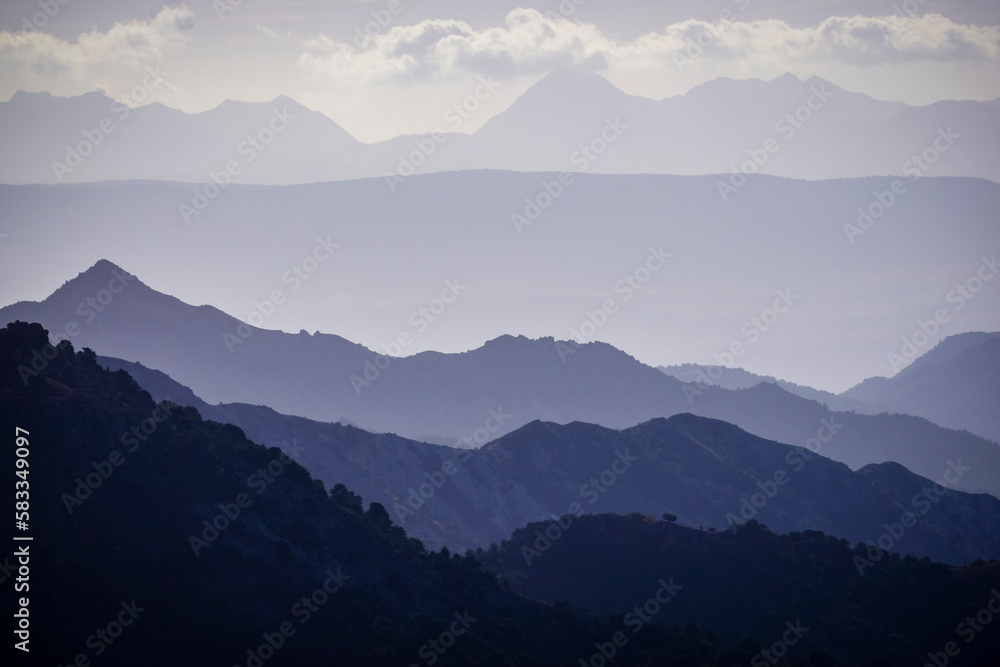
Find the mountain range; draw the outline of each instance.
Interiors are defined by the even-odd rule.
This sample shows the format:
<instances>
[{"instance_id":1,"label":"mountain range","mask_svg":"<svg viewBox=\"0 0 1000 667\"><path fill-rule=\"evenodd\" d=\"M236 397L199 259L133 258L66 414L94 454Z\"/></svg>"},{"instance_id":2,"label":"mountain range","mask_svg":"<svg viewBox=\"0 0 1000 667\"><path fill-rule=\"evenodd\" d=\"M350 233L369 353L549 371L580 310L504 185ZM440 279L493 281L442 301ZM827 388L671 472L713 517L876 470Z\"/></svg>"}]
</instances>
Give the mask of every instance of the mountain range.
<instances>
[{"instance_id":1,"label":"mountain range","mask_svg":"<svg viewBox=\"0 0 1000 667\"><path fill-rule=\"evenodd\" d=\"M954 620L989 603L1000 578L996 560L960 568L889 554L810 531L777 536L752 519L734 530L704 532L639 515L562 516L545 524L529 524L498 544L461 556L446 549L431 554L392 520L385 507L375 501L365 511L362 498L340 483L329 489L279 450L254 444L237 428L201 419L194 409L153 401L126 372L101 369L94 352L61 345L25 383L20 370L52 343L38 324L15 323L0 332L0 427L22 435L21 448L31 447L32 534L31 577L51 585L32 588L31 604L46 609L46 623L32 629L32 657L49 663L86 662L91 653L115 664L178 664L296 665L327 661L390 667L414 658L440 665L507 664L523 667L564 664L612 651L629 664L733 665L764 659L776 636L796 630L791 654L815 665L858 664L858 660L887 659L911 663L954 637ZM729 453L739 459L779 445L756 443L730 426L686 416L633 431L655 436L644 443L667 455L656 431L686 435L679 444L705 462ZM537 424L509 447L517 450L514 464L528 470L538 462L534 438L553 435L567 444L549 425ZM962 654L973 665L996 651L995 640L986 636ZM599 445L576 434L572 445L578 453ZM598 590L585 585L581 571L606 583ZM721 595L729 602L727 614L710 613ZM15 447L3 448L3 464L14 467ZM3 597L4 613L15 613L14 596ZM927 536L913 526L898 541ZM137 431L145 436L133 446L124 438ZM696 436L718 437L707 450ZM962 493L941 500L962 504ZM884 479L900 477L898 465ZM117 619L106 626L93 617ZM962 514L977 518L971 505Z\"/></svg>"},{"instance_id":2,"label":"mountain range","mask_svg":"<svg viewBox=\"0 0 1000 667\"><path fill-rule=\"evenodd\" d=\"M462 122L442 122L440 133L400 137L374 144L359 143L332 120L284 96L262 103L227 101L205 112L188 114L154 103L130 109L96 91L72 99L22 91L0 105L0 128L18 128L0 131L0 150L5 155L0 182L12 184L148 179L203 183L235 161L241 168L229 177L234 183L291 184L373 177L488 168L524 171L577 171L580 167L592 173L727 174L737 171L813 179L890 175L974 176L1000 182L1000 111L994 104L969 101L944 101L920 108L876 99L846 90L817 77L802 80L789 73L769 81L720 78L698 86L682 96L656 100L629 95L594 73L558 70L545 77L472 135L454 131ZM601 147L599 160L584 156L579 148L599 142L608 122L618 129L612 144ZM926 163L919 156L936 148L941 152ZM480 84L480 96L492 93L494 83Z\"/></svg>"},{"instance_id":3,"label":"mountain range","mask_svg":"<svg viewBox=\"0 0 1000 667\"><path fill-rule=\"evenodd\" d=\"M887 412L885 407L869 401L859 400L797 384L766 375L757 374L738 367L689 363L677 365L658 367L661 371L687 384L692 384L700 389L710 386L716 386L731 390L748 389L763 383L774 384L791 394L821 403L833 410L844 412L849 411L865 414L876 414Z\"/></svg>"},{"instance_id":4,"label":"mountain range","mask_svg":"<svg viewBox=\"0 0 1000 667\"><path fill-rule=\"evenodd\" d=\"M103 260L40 302L23 302L0 309L0 320L40 322L56 336L161 371L210 402L248 403L323 422L346 420L370 431L394 433L413 439L476 447L534 421L587 422L619 430L661 417L690 413L726 421L760 437L811 449L854 468L893 461L924 477L938 481L959 457L970 468L957 483L957 488L1000 495L1000 451L996 444L970 433L942 428L924 419L906 415L869 415L836 411L767 383L743 390L689 386L605 343L578 345L570 341L504 336L470 352L455 354L423 353L408 357L386 357L335 335L290 334L248 327L210 306L194 307L152 289L111 263ZM89 300L104 292L117 275L128 282L100 312L87 313ZM238 350L227 350L227 335L236 336L249 332Z\"/></svg>"},{"instance_id":5,"label":"mountain range","mask_svg":"<svg viewBox=\"0 0 1000 667\"><path fill-rule=\"evenodd\" d=\"M930 619L935 602L963 586L956 580L967 576L986 582L995 564L960 572L938 572L915 586L895 583L891 571L916 573L922 568L910 559L884 558L859 576L857 567L868 568L864 545L851 547L811 530L777 537L762 526L750 524L734 533L696 531L636 514L627 516L607 515L582 517L539 556L534 556L539 537L549 526L533 523L515 532L503 545L495 545L478 557L514 589L548 600L564 600L573 605L635 619L638 601L645 599L651 579L684 586L659 612L659 619L685 628L687 636L736 642L755 657L750 661L733 659L732 665L783 664L764 652L773 640L745 641L746 636L784 636L795 647L815 641L830 655L811 654L808 665L932 664L945 654L930 649L942 645L931 638L939 630ZM993 633L964 648L957 664L989 665L1000 648L1000 642ZM869 609L877 621L871 625L856 623ZM727 614L717 614L718 600L725 600ZM881 647L875 650L865 638L870 634ZM903 659L904 654L919 654L919 660ZM827 641L836 644L836 650L827 649ZM959 626L965 640L970 631ZM803 555L812 563L803 568ZM955 623L945 625L954 634ZM878 590L866 589L877 581Z\"/></svg>"},{"instance_id":6,"label":"mountain range","mask_svg":"<svg viewBox=\"0 0 1000 667\"><path fill-rule=\"evenodd\" d=\"M877 538L902 512L920 513L921 523L897 547L902 552L949 562L970 562L1000 550L1000 542L993 544L994 523L1000 528L1000 502L993 496L949 492L932 502L920 495L934 485L895 463L869 465L856 472L815 453L756 438L728 424L687 414L652 421L620 431L578 422L562 426L537 420L474 450L423 443L388 434L374 434L348 424L327 424L280 414L266 407L241 404L209 405L163 373L114 358L97 357L101 366L127 372L156 399L195 407L205 418L238 426L253 440L283 450L329 486L339 483L389 508L394 520L430 547L465 551L498 542L525 523L563 514L576 502L585 512L641 513L656 516L672 512L686 525L721 529L755 519L778 531L817 530L858 542ZM613 468L617 471L606 493L599 480Z\"/></svg>"},{"instance_id":7,"label":"mountain range","mask_svg":"<svg viewBox=\"0 0 1000 667\"><path fill-rule=\"evenodd\" d=\"M1000 444L1000 412L997 408L996 397L1000 391L1000 333L970 332L948 337L891 378L877 377L866 380L843 394L845 398L876 403L905 414L919 414L945 427L966 429Z\"/></svg>"},{"instance_id":8,"label":"mountain range","mask_svg":"<svg viewBox=\"0 0 1000 667\"><path fill-rule=\"evenodd\" d=\"M652 365L691 362L720 364L734 342L744 343L745 353L730 364L838 393L871 376L891 373L888 353L900 354L901 339L922 331L918 325L943 307L950 318L929 343L952 333L995 330L1000 297L992 282L969 299L956 299L956 288L989 269L1000 243L994 212L1000 208L1000 185L979 179L927 178L906 184L906 193L859 237L844 232L892 181L875 178L812 182L762 176L722 203L713 177L577 175L559 199L520 229L511 220L558 183L558 175L484 171L415 176L391 196L382 179L283 187L229 186L187 223L177 207L194 205L193 187L178 183L106 183L65 186L0 186L4 257L0 267L0 303L45 298L67 278L105 258L142 273L142 279L189 303L210 305L262 329L333 332L379 352L404 356L427 350L468 351L503 334L605 341ZM789 293L795 305L764 331L752 322L773 305L778 291ZM442 311L435 303L451 281L462 295ZM197 392L209 402L241 400L202 385ZM647 260L660 268L641 286L632 274L645 272ZM253 338L232 348L244 357L256 343ZM391 346L406 333L410 344L395 354ZM611 298L615 312L603 322L602 305ZM433 321L418 312L432 304L437 312ZM349 376L363 371L363 362L342 377L349 392ZM345 415L304 413L315 418L337 419ZM284 298L282 304L268 304L276 289ZM669 255L661 267L653 253Z\"/></svg>"}]
</instances>

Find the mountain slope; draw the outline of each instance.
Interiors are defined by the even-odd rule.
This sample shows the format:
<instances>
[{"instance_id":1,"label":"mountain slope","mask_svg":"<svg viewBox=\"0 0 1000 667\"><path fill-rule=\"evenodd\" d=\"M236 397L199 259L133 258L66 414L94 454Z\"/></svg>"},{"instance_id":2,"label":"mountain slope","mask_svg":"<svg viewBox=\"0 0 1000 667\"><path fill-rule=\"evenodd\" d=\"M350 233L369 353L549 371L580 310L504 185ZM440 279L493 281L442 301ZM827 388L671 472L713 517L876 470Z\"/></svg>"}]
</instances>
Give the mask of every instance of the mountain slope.
<instances>
[{"instance_id":1,"label":"mountain slope","mask_svg":"<svg viewBox=\"0 0 1000 667\"><path fill-rule=\"evenodd\" d=\"M1000 412L997 408L997 398L1000 394L1000 333L972 332L948 337L914 361L892 378L870 378L844 393L845 398L876 402L902 413L922 416L947 428L966 429L1000 444Z\"/></svg>"},{"instance_id":2,"label":"mountain slope","mask_svg":"<svg viewBox=\"0 0 1000 667\"><path fill-rule=\"evenodd\" d=\"M41 327L19 323L0 330L0 427L10 434L19 426L30 448L31 514L31 581L30 599L31 663L99 662L110 665L173 665L180 664L293 665L344 664L388 667L416 660L448 667L462 665L536 667L584 660L624 629L622 616L602 616L513 594L470 555L427 554L392 523L381 505L363 511L360 498L340 485L327 492L296 464L247 440L239 429L201 420L193 410L151 400L126 373L101 370L93 353L62 346L26 384L18 369L49 343ZM891 625L897 636L887 654L910 661L923 651L909 642L918 634L937 645L961 611L976 610L996 581L995 567L959 569L886 557L867 576L844 586L845 546L821 535L761 539L756 528L715 535L670 526L671 534L700 545L699 569L685 569L683 587L701 582L703 593L743 572L745 582L765 576L754 609L731 608L705 631L671 629L664 622L697 618L688 601L671 606L662 618L649 619L616 651L619 661L639 667L679 663L701 666L744 664L772 642L774 628L761 623L781 611L811 610L817 600L829 601L827 619L803 646L840 656L845 646L838 629L846 619L866 630L854 633L849 649L880 657L887 651L883 627ZM621 543L582 524L553 546L549 563L564 562L563 575L582 564L594 573L606 573L605 548ZM121 439L156 414L166 415L134 451L122 447ZM638 586L651 565L673 566L689 559L690 550L677 548L673 562L646 559L631 586ZM558 552L576 535L598 537L566 562ZM664 569L649 581L640 601L657 593L657 579L678 575ZM631 558L647 553L638 548L618 553L617 564L632 568ZM736 648L710 634L716 625L718 633L748 638ZM614 578L601 576L610 594L627 591ZM3 612L14 615L18 600L4 595ZM1 458L12 470L16 448L6 447ZM641 547L649 531L626 529ZM808 583L795 597L786 594L786 585ZM719 562L738 565L720 578ZM93 479L89 495L73 489ZM756 562L781 564L761 572ZM697 600L719 600L718 596L693 595ZM593 517L619 524L618 517ZM991 639L976 645L992 649Z\"/></svg>"},{"instance_id":3,"label":"mountain slope","mask_svg":"<svg viewBox=\"0 0 1000 667\"><path fill-rule=\"evenodd\" d=\"M398 174L401 164L417 162L418 173L488 168L524 171L587 171L614 174L730 174L771 139L779 145L751 167L753 172L814 180L905 173L909 159L934 143L938 132L954 129L946 158L935 162L932 175L967 176L999 180L1000 110L987 102L947 101L923 107L910 107L849 92L815 76L804 81L788 73L769 81L720 78L696 87L686 94L658 101L626 94L598 74L557 70L545 77L471 136L460 134L405 136L369 145L358 143L328 118L284 97L258 104L228 101L204 113L186 114L155 103L129 110L98 93L68 99L21 92L0 106L0 127L19 129L0 133L0 182L17 183L90 182L115 179L155 179L203 182L233 159L243 162L247 172L233 176L240 183L304 183ZM253 161L235 149L246 137L267 131L273 115L287 112L295 118ZM76 146L107 119L113 129L95 136L93 154L69 172L55 173L51 162L66 160L67 146ZM580 149L603 138L609 143L598 151L599 158L580 159ZM416 148L424 154L416 160L406 159Z\"/></svg>"},{"instance_id":4,"label":"mountain slope","mask_svg":"<svg viewBox=\"0 0 1000 667\"><path fill-rule=\"evenodd\" d=\"M824 404L832 410L841 412L852 411L864 414L878 414L887 411L884 407L785 381L773 377L756 374L743 369L716 365L682 364L681 365L661 366L659 370L687 384L697 385L699 389L709 386L718 386L729 390L748 389L764 382L774 384L791 394Z\"/></svg>"},{"instance_id":5,"label":"mountain slope","mask_svg":"<svg viewBox=\"0 0 1000 667\"><path fill-rule=\"evenodd\" d=\"M766 639L739 643L755 658L731 664L784 664L761 652L784 635L790 654L806 657L818 649L828 654L795 664L829 665L920 664L954 638L957 621L984 607L1000 577L1000 564L995 563L963 571L947 571L931 564L885 555L860 575L856 559L867 559L866 551L811 531L779 537L754 524L736 531L702 532L636 515L626 516L584 516L548 544L538 539L552 524L530 524L499 546L495 545L479 556L515 589L524 589L541 599L560 600L602 611L641 617L640 604L656 592L657 583L674 586L675 595L657 611L657 619L687 627L687 633L705 640L739 641L747 637ZM970 647L963 641L960 656L949 665L990 665L1000 646L996 633L985 634ZM726 614L718 614L717 602L724 600Z\"/></svg>"},{"instance_id":6,"label":"mountain slope","mask_svg":"<svg viewBox=\"0 0 1000 667\"><path fill-rule=\"evenodd\" d=\"M328 485L343 483L366 498L384 504L408 533L435 548L442 546L461 551L500 540L522 524L563 513L575 502L587 512L674 512L686 525L722 527L756 517L779 531L817 529L858 542L879 537L881 522L892 523L904 510L920 514L921 523L899 547L905 552L949 562L966 562L1000 551L1000 543L990 536L994 528L1000 529L1000 500L949 491L941 502L916 498L932 484L895 464L868 467L857 473L810 452L760 440L729 425L686 415L647 423L621 432L581 423L564 426L534 422L474 452L409 441L390 434L373 434L348 426L320 423L276 413L268 408L243 405L209 406L197 399L204 416L241 427L252 439L282 449ZM98 358L104 366L133 373L149 389L158 400L191 394L162 374L119 360ZM601 475L613 467L623 472L608 493L599 490ZM771 493L761 509L743 503L761 499L760 490ZM637 461L617 461L619 452L629 452ZM887 477L879 472L895 466L899 471Z\"/></svg>"},{"instance_id":7,"label":"mountain slope","mask_svg":"<svg viewBox=\"0 0 1000 667\"><path fill-rule=\"evenodd\" d=\"M890 332L908 332L927 315L927 303L945 304L940 285L967 279L1000 242L992 211L1000 209L1000 185L975 179L926 178L907 184L907 192L879 222L852 245L843 231L891 180L884 178L814 182L759 177L723 203L713 177L577 175L560 199L520 232L510 220L559 175L500 172L462 172L412 177L390 197L383 179L284 187L230 186L186 224L179 206L194 207L191 185L156 183L107 183L66 187L0 186L0 218L4 219L5 247L18 247L0 263L0 303L47 297L66 278L106 257L141 273L142 280L189 303L208 303L240 319L271 329L333 332L379 351L400 334L410 334L412 344L400 353L473 349L503 333L566 339L608 298L616 298L620 312L593 336L650 363L708 362L736 340L748 342L741 327L773 302L776 290L790 289L801 300L751 350L753 366L802 385L847 388L885 368ZM983 290L954 320L951 331L996 329L1000 290ZM646 262L652 248L671 254L665 266L627 301L615 285ZM447 279L465 287L460 298L432 323L417 312L442 293ZM150 363L191 385L208 401L265 402L287 413L296 411L271 401L216 393L160 363ZM305 281L289 272L315 252L326 256L319 240L340 245ZM279 288L286 300L271 312L264 302ZM72 310L50 327L54 332L79 315ZM363 362L340 377L351 392L350 376L364 371ZM310 413L305 415L329 421L346 415Z\"/></svg>"},{"instance_id":8,"label":"mountain slope","mask_svg":"<svg viewBox=\"0 0 1000 667\"><path fill-rule=\"evenodd\" d=\"M63 348L25 385L16 369L49 343L41 327L20 323L0 330L0 426L13 437L15 426L25 431L30 446L31 568L30 586L31 664L99 661L111 665L240 664L296 665L345 664L388 666L433 656L440 665L568 664L614 630L612 622L556 609L507 592L470 557L430 554L392 523L378 504L363 512L360 498L341 486L328 493L299 465L247 440L238 428L202 421L193 410L151 400L126 373L101 370L92 352ZM640 651L663 651L689 642L656 630L636 643ZM436 655L428 643L450 628L461 637L451 650ZM135 448L122 440L153 416L162 417ZM4 447L3 462L13 471L15 447ZM4 595L3 612L14 616L16 597Z\"/></svg>"},{"instance_id":9,"label":"mountain slope","mask_svg":"<svg viewBox=\"0 0 1000 667\"><path fill-rule=\"evenodd\" d=\"M949 430L912 416L838 413L767 383L736 392L714 387L698 391L604 343L579 344L505 336L469 352L457 354L423 353L403 358L383 357L337 336L282 333L254 328L238 349L228 350L225 334L235 335L243 325L212 307L192 307L128 278L109 262L102 262L59 289L43 303L20 303L0 310L0 320L38 321L61 337L69 320L80 328L70 339L114 356L162 370L201 396L225 397L226 402L266 405L280 412L327 421L348 420L371 430L395 433L414 439L477 446L536 420L595 423L612 428L626 428L656 418L688 412L732 423L757 436L795 445L819 447L821 454L856 468L894 460L921 476L937 481L957 458L973 468L958 481L958 488L1000 496L1000 451L993 443L966 433ZM76 318L78 305L98 294L115 274L129 282L90 323Z\"/></svg>"},{"instance_id":10,"label":"mountain slope","mask_svg":"<svg viewBox=\"0 0 1000 667\"><path fill-rule=\"evenodd\" d=\"M0 162L0 183L73 183L109 180L147 179L211 183L210 174L223 174L231 161L238 166L227 178L241 183L297 183L349 178L353 161L362 158L362 145L323 114L309 110L284 95L264 104L227 101L208 111L190 115L156 103L131 109L97 92L71 98L54 97L46 93L17 93L10 101L0 104L0 147L5 157Z\"/></svg>"}]
</instances>

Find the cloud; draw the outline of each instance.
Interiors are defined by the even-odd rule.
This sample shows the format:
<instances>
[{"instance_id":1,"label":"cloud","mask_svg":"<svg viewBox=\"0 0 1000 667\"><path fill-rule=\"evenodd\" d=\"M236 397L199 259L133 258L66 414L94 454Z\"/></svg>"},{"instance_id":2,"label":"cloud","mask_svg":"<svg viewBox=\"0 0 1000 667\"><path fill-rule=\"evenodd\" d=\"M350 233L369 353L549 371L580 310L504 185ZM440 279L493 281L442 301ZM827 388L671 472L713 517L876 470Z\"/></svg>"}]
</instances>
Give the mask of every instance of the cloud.
<instances>
[{"instance_id":1,"label":"cloud","mask_svg":"<svg viewBox=\"0 0 1000 667\"><path fill-rule=\"evenodd\" d=\"M1000 28L960 25L938 14L928 14L920 17L830 17L814 27L795 28L780 20L712 24L696 21L689 21L669 27L662 35L653 34L636 41L655 51L657 42L662 42L661 47L675 45L679 41L688 44L706 30L714 37L705 52L705 57L723 59L760 59L790 62L833 62L857 65L872 65L924 61L947 61L996 59L1000 53Z\"/></svg>"},{"instance_id":2,"label":"cloud","mask_svg":"<svg viewBox=\"0 0 1000 667\"><path fill-rule=\"evenodd\" d=\"M694 54L709 61L750 60L788 65L809 62L873 65L889 63L997 59L1000 54L1000 28L957 24L938 14L916 17L831 17L812 27L795 28L781 20L715 22L688 20L621 44L595 27L529 9L516 9L507 15L504 26L476 30L462 21L432 19L409 26L395 26L378 35L358 36L354 44L333 41L324 36L308 41L297 63L308 73L359 83L385 78L442 78L469 73L513 74L539 72L558 67L582 67L601 71L609 67L646 68L670 67Z\"/></svg>"},{"instance_id":3,"label":"cloud","mask_svg":"<svg viewBox=\"0 0 1000 667\"><path fill-rule=\"evenodd\" d=\"M7 71L25 71L37 75L56 75L68 72L78 79L84 79L91 68L116 64L143 65L161 59L167 49L185 45L188 40L188 32L193 26L193 12L184 5L163 8L156 16L148 21L132 21L117 23L106 32L93 31L79 35L75 43L63 40L45 32L0 32L0 65Z\"/></svg>"},{"instance_id":4,"label":"cloud","mask_svg":"<svg viewBox=\"0 0 1000 667\"><path fill-rule=\"evenodd\" d=\"M338 43L323 37L307 42L307 50L299 59L299 64L310 73L355 81L363 81L385 76L403 76L419 78L441 78L464 72L519 73L536 72L563 66L587 66L598 70L607 66L606 56L615 50L616 44L595 27L566 20L549 18L532 9L515 9L506 16L505 26L476 30L462 21L437 19L427 20L411 26L394 27L385 33L368 37L353 44Z\"/></svg>"}]
</instances>

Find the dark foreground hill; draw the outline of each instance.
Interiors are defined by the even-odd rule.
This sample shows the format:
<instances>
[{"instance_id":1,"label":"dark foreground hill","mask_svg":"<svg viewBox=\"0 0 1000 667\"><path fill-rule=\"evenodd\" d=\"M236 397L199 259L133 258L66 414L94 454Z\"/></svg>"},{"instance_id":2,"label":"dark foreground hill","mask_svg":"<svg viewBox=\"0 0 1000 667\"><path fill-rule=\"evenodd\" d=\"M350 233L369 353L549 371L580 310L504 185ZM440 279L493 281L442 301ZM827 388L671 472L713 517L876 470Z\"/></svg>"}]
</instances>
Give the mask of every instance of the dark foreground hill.
<instances>
[{"instance_id":1,"label":"dark foreground hill","mask_svg":"<svg viewBox=\"0 0 1000 667\"><path fill-rule=\"evenodd\" d=\"M852 649L866 658L839 664L869 664L880 655L897 656L890 664L914 664L924 650L907 638L920 636L923 645L947 637L963 615L981 610L997 580L991 566L961 569L887 557L867 573L860 602L844 584L846 546L828 537L806 536L829 549L782 549L802 537L762 538L753 526L726 537L683 528L680 534L697 545L701 571L682 571L689 581L711 582L700 591L668 571L646 582L654 558L642 549L643 527L626 524L624 539L572 528L544 554L615 603L645 583L639 604L697 596L717 614L705 633L665 613L637 620L535 600L506 589L470 554L429 553L397 527L377 502L364 512L361 498L338 484L330 492L279 451L255 445L236 427L203 421L195 410L153 401L126 373L101 369L92 350L52 349L41 326L16 323L0 331L0 430L27 451L30 499L29 524L29 578L30 664L20 653L4 664L315 666L473 665L515 667L602 663L602 654L616 653L615 665L742 665L763 659L760 646L775 647L771 627L764 633L754 615L772 619L775 609L799 610L796 599L828 599L847 608ZM819 640L792 648L785 665L833 665L826 654L837 654L841 634L815 633ZM718 593L736 572L761 582L750 613ZM775 572L791 567L791 586L767 587ZM26 603L4 595L3 613L9 620ZM2 448L4 469L15 470L16 446ZM747 636L736 648L717 639L728 634ZM896 619L888 636L877 633L882 618ZM19 366L30 367L35 357L37 373L22 381ZM979 639L975 649L991 647L993 639Z\"/></svg>"},{"instance_id":2,"label":"dark foreground hill","mask_svg":"<svg viewBox=\"0 0 1000 667\"><path fill-rule=\"evenodd\" d=\"M277 451L253 444L234 426L202 421L195 410L165 403L157 405L126 373L102 370L93 352L49 348L45 330L18 322L0 331L0 426L4 435L3 470L15 471L15 428L27 439L29 500L29 576L30 655L3 647L19 664L182 665L389 665L571 665L616 631L615 622L529 600L505 590L472 557L428 552L393 524L381 504L363 512L361 499L340 485L328 493L304 469ZM634 641L633 664L657 664L679 645L703 655L698 664L713 664L722 647L699 648L681 634L653 627ZM35 351L52 357L24 384L17 367L30 364ZM8 628L19 604L13 595L3 595L3 615Z\"/></svg>"},{"instance_id":3,"label":"dark foreground hill","mask_svg":"<svg viewBox=\"0 0 1000 667\"><path fill-rule=\"evenodd\" d=\"M1000 563L982 563L967 569L954 569L927 561L882 554L810 530L779 537L755 521L736 531L702 532L636 514L628 516L608 515L561 518L564 529L553 522L533 524L515 532L510 539L477 555L516 590L524 590L534 598L569 601L602 612L623 615L625 622L641 617L643 602L655 596L661 581L680 589L656 614L659 621L680 626L701 642L736 642L756 656L749 665L776 664L760 652L771 649L771 655L781 657L786 649L770 647L790 639L789 654L807 655L819 649L841 664L919 665L954 641L959 658L931 664L993 665L1000 649L1000 628L987 625L978 633L965 619L982 611L992 599L993 609L1000 609ZM834 664L815 658L811 665ZM996 616L987 611L981 619Z\"/></svg>"}]
</instances>

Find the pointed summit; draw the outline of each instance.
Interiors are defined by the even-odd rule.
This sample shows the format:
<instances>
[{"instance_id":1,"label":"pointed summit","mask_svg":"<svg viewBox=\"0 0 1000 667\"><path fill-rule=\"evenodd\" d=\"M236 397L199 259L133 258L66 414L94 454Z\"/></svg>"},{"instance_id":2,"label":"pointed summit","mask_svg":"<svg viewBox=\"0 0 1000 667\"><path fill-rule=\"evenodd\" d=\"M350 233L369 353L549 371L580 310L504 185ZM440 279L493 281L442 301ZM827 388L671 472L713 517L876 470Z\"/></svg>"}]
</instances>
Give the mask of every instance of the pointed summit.
<instances>
[{"instance_id":1,"label":"pointed summit","mask_svg":"<svg viewBox=\"0 0 1000 667\"><path fill-rule=\"evenodd\" d=\"M546 138L568 132L574 137L594 130L568 126L581 123L589 127L591 116L604 116L629 104L632 98L605 78L589 70L571 69L556 69L533 85L507 109L488 121L477 133L477 137L507 141L510 136L533 137L529 143L536 146L538 141L547 142ZM556 154L563 154L562 150L555 149Z\"/></svg>"},{"instance_id":2,"label":"pointed summit","mask_svg":"<svg viewBox=\"0 0 1000 667\"><path fill-rule=\"evenodd\" d=\"M73 291L84 290L96 291L105 288L109 282L116 280L124 284L142 283L135 276L114 263L106 259L100 259L93 266L78 274L76 278L67 281L52 295L55 296L64 290L69 289Z\"/></svg>"},{"instance_id":3,"label":"pointed summit","mask_svg":"<svg viewBox=\"0 0 1000 667\"><path fill-rule=\"evenodd\" d=\"M592 71L573 68L553 70L530 89L551 94L581 94L588 95L599 94L605 96L626 96L626 94L607 79Z\"/></svg>"}]
</instances>

